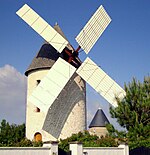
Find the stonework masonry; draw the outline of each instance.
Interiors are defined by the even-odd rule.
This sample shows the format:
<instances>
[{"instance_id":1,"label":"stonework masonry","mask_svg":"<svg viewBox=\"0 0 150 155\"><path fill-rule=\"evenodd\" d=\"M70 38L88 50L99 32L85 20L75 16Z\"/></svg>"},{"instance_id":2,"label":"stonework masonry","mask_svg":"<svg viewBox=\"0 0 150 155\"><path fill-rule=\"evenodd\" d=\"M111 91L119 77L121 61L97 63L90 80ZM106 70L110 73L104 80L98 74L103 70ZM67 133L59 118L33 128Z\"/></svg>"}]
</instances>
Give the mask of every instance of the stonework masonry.
<instances>
[{"instance_id":1,"label":"stonework masonry","mask_svg":"<svg viewBox=\"0 0 150 155\"><path fill-rule=\"evenodd\" d=\"M70 134L70 137L72 133L76 133L85 129L85 104L85 87L82 79L75 73L71 78L67 84L63 89L49 109L46 119L44 123L43 129L57 138L62 137L66 137L65 135L69 136ZM67 128L65 128L62 132L62 130L65 126L64 127L65 121L67 124ZM48 124L52 124L51 126Z\"/></svg>"},{"instance_id":2,"label":"stonework masonry","mask_svg":"<svg viewBox=\"0 0 150 155\"><path fill-rule=\"evenodd\" d=\"M106 128L107 127L91 127L93 128L89 128L89 133L93 135L96 135L100 137L102 136L106 136L106 135L108 132Z\"/></svg>"},{"instance_id":3,"label":"stonework masonry","mask_svg":"<svg viewBox=\"0 0 150 155\"><path fill-rule=\"evenodd\" d=\"M37 70L29 73L27 80L28 78L27 99L26 116L26 137L31 140L35 139L34 138L34 135L38 132L42 134L42 140L44 141L48 141L49 139L53 140L57 140L55 138L46 132L42 130L42 127L46 116L43 111L37 112L36 111L36 106L31 103L28 101L28 97L32 94L33 90L37 87L37 80L41 80L46 74L48 72L48 68L46 71L46 69L44 70Z\"/></svg>"}]
</instances>

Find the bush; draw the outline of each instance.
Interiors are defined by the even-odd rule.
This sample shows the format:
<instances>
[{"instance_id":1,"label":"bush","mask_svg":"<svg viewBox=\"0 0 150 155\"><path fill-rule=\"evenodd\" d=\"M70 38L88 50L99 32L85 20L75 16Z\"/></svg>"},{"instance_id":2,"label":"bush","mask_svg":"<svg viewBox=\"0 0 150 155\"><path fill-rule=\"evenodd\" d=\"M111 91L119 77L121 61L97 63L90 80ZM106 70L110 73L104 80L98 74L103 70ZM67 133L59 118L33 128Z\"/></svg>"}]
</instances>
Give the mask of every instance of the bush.
<instances>
[{"instance_id":1,"label":"bush","mask_svg":"<svg viewBox=\"0 0 150 155\"><path fill-rule=\"evenodd\" d=\"M26 139L23 139L14 146L19 147L40 147L44 144L40 141L39 142L33 141L29 141L31 140L24 138Z\"/></svg>"},{"instance_id":2,"label":"bush","mask_svg":"<svg viewBox=\"0 0 150 155\"><path fill-rule=\"evenodd\" d=\"M86 147L113 147L118 146L118 144L115 140L114 138L108 136L104 137L103 136L100 138L96 135L89 135L91 134L87 131L83 131L85 132L80 132L76 134L74 134L70 137L66 139L62 140L60 140L59 144L59 148L67 152L69 151L69 143L72 142L79 141L77 142L82 142L83 146Z\"/></svg>"}]
</instances>

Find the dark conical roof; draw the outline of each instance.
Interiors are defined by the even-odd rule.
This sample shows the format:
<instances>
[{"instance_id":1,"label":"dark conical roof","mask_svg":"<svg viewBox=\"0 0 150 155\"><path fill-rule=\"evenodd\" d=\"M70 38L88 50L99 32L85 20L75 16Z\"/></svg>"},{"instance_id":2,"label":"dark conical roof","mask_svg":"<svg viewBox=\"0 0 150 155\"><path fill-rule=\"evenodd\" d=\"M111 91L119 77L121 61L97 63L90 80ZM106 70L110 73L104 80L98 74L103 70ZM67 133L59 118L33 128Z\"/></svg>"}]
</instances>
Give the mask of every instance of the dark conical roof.
<instances>
[{"instance_id":1,"label":"dark conical roof","mask_svg":"<svg viewBox=\"0 0 150 155\"><path fill-rule=\"evenodd\" d=\"M42 46L38 53L37 52L36 58L35 56L31 63L27 69L25 73L25 74L27 77L29 73L35 70L49 68L53 67L51 66L53 65L60 55L61 54L56 51L58 50L54 50L56 49L52 47L49 43L45 42ZM65 35L64 34L58 24L57 23L54 27L54 29L66 39Z\"/></svg>"},{"instance_id":2,"label":"dark conical roof","mask_svg":"<svg viewBox=\"0 0 150 155\"><path fill-rule=\"evenodd\" d=\"M32 61L30 65L26 71L25 74L27 77L29 73L30 72L34 70L47 68L51 68L52 66L58 58L59 57L59 53L48 43L44 43L46 44L43 44L37 55Z\"/></svg>"},{"instance_id":3,"label":"dark conical roof","mask_svg":"<svg viewBox=\"0 0 150 155\"><path fill-rule=\"evenodd\" d=\"M109 121L104 113L102 109L98 109L92 121L91 120L91 125L90 123L89 128L94 127L105 127L107 123L108 125Z\"/></svg>"}]
</instances>

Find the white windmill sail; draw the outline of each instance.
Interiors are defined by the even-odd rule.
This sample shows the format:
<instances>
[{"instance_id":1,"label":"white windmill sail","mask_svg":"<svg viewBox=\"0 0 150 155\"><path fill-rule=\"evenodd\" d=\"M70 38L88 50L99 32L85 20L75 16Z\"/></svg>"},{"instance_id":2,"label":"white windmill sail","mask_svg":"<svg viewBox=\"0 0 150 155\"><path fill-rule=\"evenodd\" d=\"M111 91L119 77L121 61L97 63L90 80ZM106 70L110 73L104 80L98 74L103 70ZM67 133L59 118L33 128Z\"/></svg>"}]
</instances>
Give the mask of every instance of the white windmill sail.
<instances>
[{"instance_id":1,"label":"white windmill sail","mask_svg":"<svg viewBox=\"0 0 150 155\"><path fill-rule=\"evenodd\" d=\"M90 19L88 22L81 31L76 38L75 38L78 43L83 50L84 50L87 55L91 49L102 34L107 27L111 21L111 19L107 13L102 5L101 5Z\"/></svg>"},{"instance_id":2,"label":"white windmill sail","mask_svg":"<svg viewBox=\"0 0 150 155\"><path fill-rule=\"evenodd\" d=\"M116 96L117 97L121 99L125 96L126 92L111 78L100 68L89 58L87 57L86 59L78 69L76 72L91 86L102 96L111 104L115 107L117 106Z\"/></svg>"},{"instance_id":3,"label":"white windmill sail","mask_svg":"<svg viewBox=\"0 0 150 155\"><path fill-rule=\"evenodd\" d=\"M26 4L15 13L19 16L30 26L41 36L49 43L59 52L61 53L64 48L65 48L68 43L68 41L66 40L55 30L43 19L32 9Z\"/></svg>"},{"instance_id":4,"label":"white windmill sail","mask_svg":"<svg viewBox=\"0 0 150 155\"><path fill-rule=\"evenodd\" d=\"M51 105L55 100L64 87L67 83L71 77L74 73L76 69L76 68L71 65L61 58L59 58L48 72L48 73L41 81L39 85L35 88L33 92L29 98L29 101L46 113Z\"/></svg>"}]
</instances>

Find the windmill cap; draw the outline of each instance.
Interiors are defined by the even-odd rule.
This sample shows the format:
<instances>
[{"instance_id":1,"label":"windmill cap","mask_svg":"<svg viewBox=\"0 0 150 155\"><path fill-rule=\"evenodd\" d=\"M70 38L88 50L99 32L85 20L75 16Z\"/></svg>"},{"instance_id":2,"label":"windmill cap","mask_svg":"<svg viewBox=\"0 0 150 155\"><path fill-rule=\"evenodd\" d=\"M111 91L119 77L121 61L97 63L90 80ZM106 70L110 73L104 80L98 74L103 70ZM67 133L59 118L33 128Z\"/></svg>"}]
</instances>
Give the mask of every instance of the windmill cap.
<instances>
[{"instance_id":1,"label":"windmill cap","mask_svg":"<svg viewBox=\"0 0 150 155\"><path fill-rule=\"evenodd\" d=\"M31 63L27 69L25 73L25 74L27 77L29 73L36 70L44 69L48 69L52 67L55 62L59 57L60 55L53 46L48 43L49 42L44 42L44 43L37 54L34 58ZM66 38L63 32L59 26L58 24L59 23L55 24L54 29L62 36L66 39Z\"/></svg>"}]
</instances>

